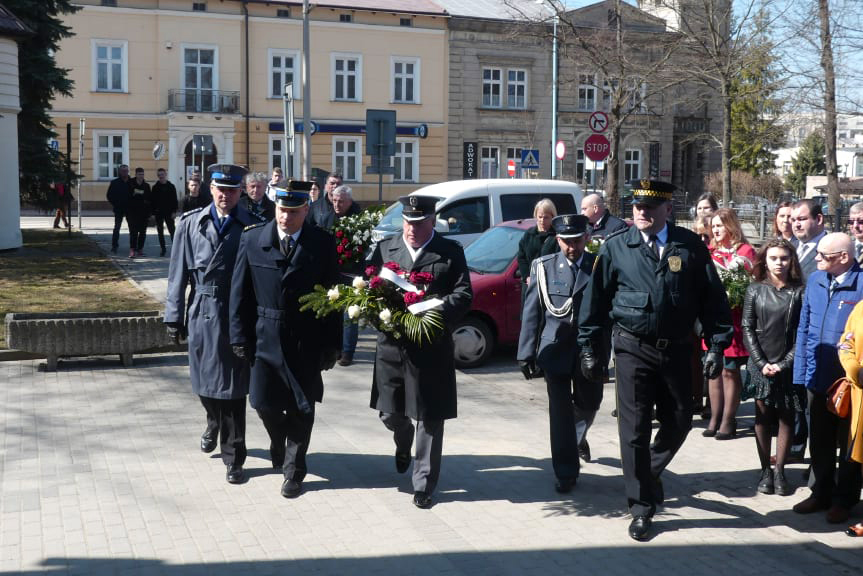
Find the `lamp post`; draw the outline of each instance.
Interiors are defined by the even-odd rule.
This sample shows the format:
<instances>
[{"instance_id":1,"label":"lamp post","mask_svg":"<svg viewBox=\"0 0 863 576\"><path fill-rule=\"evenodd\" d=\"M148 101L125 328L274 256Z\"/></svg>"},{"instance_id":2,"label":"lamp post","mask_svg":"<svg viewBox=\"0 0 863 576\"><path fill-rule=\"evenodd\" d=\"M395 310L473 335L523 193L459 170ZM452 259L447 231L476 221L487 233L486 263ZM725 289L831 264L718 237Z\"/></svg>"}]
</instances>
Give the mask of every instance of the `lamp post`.
<instances>
[{"instance_id":1,"label":"lamp post","mask_svg":"<svg viewBox=\"0 0 863 576\"><path fill-rule=\"evenodd\" d=\"M536 0L536 4L548 4L554 14L552 19L553 27L552 66L552 107L551 130L550 156L551 166L551 179L557 179L557 162L555 149L558 138L558 127L557 123L558 117L558 27L559 18L557 9L552 0Z\"/></svg>"}]
</instances>

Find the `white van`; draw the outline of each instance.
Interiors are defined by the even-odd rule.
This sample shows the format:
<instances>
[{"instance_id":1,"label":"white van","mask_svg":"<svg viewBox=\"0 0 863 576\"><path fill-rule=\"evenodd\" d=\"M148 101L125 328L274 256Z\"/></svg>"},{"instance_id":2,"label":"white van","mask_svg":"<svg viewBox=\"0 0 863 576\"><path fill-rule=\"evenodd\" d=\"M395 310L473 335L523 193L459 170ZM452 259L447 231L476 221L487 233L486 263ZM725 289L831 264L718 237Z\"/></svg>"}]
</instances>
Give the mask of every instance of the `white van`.
<instances>
[{"instance_id":1,"label":"white van","mask_svg":"<svg viewBox=\"0 0 863 576\"><path fill-rule=\"evenodd\" d=\"M442 235L458 241L464 246L468 245L487 229L501 222L532 217L535 204L544 197L553 201L559 214L571 214L579 212L583 192L577 184L561 180L497 179L475 179L439 183L427 186L410 194L437 198L436 211L437 222L435 230ZM400 233L402 228L402 203L396 202L386 209L381 223L373 230L372 241L376 242Z\"/></svg>"}]
</instances>

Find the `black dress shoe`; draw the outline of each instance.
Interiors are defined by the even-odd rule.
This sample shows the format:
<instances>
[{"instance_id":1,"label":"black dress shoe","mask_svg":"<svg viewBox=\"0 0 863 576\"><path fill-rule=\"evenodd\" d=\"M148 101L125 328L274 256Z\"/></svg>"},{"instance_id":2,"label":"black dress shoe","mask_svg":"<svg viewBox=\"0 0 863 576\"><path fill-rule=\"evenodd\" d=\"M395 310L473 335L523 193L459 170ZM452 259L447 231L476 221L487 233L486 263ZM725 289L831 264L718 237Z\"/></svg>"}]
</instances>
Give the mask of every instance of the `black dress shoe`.
<instances>
[{"instance_id":1,"label":"black dress shoe","mask_svg":"<svg viewBox=\"0 0 863 576\"><path fill-rule=\"evenodd\" d=\"M426 509L430 507L432 503L432 500L429 494L423 491L415 491L413 498L413 504L417 507L422 509Z\"/></svg>"},{"instance_id":2,"label":"black dress shoe","mask_svg":"<svg viewBox=\"0 0 863 576\"><path fill-rule=\"evenodd\" d=\"M299 481L291 479L286 479L283 483L281 489L281 495L286 498L296 498L301 494L302 490L302 481Z\"/></svg>"},{"instance_id":3,"label":"black dress shoe","mask_svg":"<svg viewBox=\"0 0 863 576\"><path fill-rule=\"evenodd\" d=\"M717 430L708 428L706 428L706 429L702 431L702 436L705 437L715 437L717 434Z\"/></svg>"},{"instance_id":4,"label":"black dress shoe","mask_svg":"<svg viewBox=\"0 0 863 576\"><path fill-rule=\"evenodd\" d=\"M786 496L790 495L794 493L794 488L789 484L784 475L780 470L776 470L773 477L774 482L775 494L782 496Z\"/></svg>"},{"instance_id":5,"label":"black dress shoe","mask_svg":"<svg viewBox=\"0 0 863 576\"><path fill-rule=\"evenodd\" d=\"M230 465L227 470L226 479L228 483L233 484L238 484L242 483L245 479L245 474L242 466L236 465Z\"/></svg>"},{"instance_id":6,"label":"black dress shoe","mask_svg":"<svg viewBox=\"0 0 863 576\"><path fill-rule=\"evenodd\" d=\"M210 453L214 451L217 444L217 440L215 436L210 436L205 434L201 436L201 440L200 447L202 452L206 453Z\"/></svg>"},{"instance_id":7,"label":"black dress shoe","mask_svg":"<svg viewBox=\"0 0 863 576\"><path fill-rule=\"evenodd\" d=\"M629 525L628 532L631 538L638 541L643 541L647 539L652 523L651 517L643 516L636 516Z\"/></svg>"},{"instance_id":8,"label":"black dress shoe","mask_svg":"<svg viewBox=\"0 0 863 576\"><path fill-rule=\"evenodd\" d=\"M586 462L591 462L591 453L589 443L588 443L586 436L578 446L578 453L581 459Z\"/></svg>"},{"instance_id":9,"label":"black dress shoe","mask_svg":"<svg viewBox=\"0 0 863 576\"><path fill-rule=\"evenodd\" d=\"M555 484L555 488L556 492L561 493L570 493L576 484L577 478L557 478Z\"/></svg>"},{"instance_id":10,"label":"black dress shoe","mask_svg":"<svg viewBox=\"0 0 863 576\"><path fill-rule=\"evenodd\" d=\"M775 487L773 471L768 467L763 469L760 480L757 486L757 492L764 494L774 494Z\"/></svg>"},{"instance_id":11,"label":"black dress shoe","mask_svg":"<svg viewBox=\"0 0 863 576\"><path fill-rule=\"evenodd\" d=\"M402 473L406 472L411 462L411 457L410 453L406 453L396 452L395 457L395 464L397 472L401 474Z\"/></svg>"}]
</instances>

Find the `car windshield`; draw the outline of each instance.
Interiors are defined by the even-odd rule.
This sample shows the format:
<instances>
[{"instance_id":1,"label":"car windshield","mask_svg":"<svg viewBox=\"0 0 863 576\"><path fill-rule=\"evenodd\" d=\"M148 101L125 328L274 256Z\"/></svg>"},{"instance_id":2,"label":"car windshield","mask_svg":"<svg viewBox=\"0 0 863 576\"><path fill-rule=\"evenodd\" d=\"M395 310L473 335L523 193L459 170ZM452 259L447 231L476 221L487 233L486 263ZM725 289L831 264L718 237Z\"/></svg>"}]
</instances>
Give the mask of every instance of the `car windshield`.
<instances>
[{"instance_id":1,"label":"car windshield","mask_svg":"<svg viewBox=\"0 0 863 576\"><path fill-rule=\"evenodd\" d=\"M402 222L403 224L402 213L403 206L400 202L396 202L387 207L380 223L378 224L377 228L381 230L390 231L398 231L402 229Z\"/></svg>"},{"instance_id":2,"label":"car windshield","mask_svg":"<svg viewBox=\"0 0 863 576\"><path fill-rule=\"evenodd\" d=\"M526 230L507 226L499 226L490 229L485 232L465 249L465 255L468 267L473 271L485 274L499 274L505 271L516 256L519 242Z\"/></svg>"}]
</instances>

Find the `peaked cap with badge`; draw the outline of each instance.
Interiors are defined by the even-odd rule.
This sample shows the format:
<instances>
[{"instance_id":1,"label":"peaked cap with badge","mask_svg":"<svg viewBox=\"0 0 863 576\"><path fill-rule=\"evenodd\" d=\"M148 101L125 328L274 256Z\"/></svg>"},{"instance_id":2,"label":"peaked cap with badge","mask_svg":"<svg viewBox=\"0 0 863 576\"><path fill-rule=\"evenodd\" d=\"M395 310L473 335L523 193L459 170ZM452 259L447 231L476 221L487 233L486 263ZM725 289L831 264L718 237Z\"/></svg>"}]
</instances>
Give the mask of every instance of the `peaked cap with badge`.
<instances>
[{"instance_id":1,"label":"peaked cap with badge","mask_svg":"<svg viewBox=\"0 0 863 576\"><path fill-rule=\"evenodd\" d=\"M290 180L287 189L283 188L274 187L275 193L274 203L279 206L295 208L308 204L310 199L309 192L313 184L311 181L306 181Z\"/></svg>"},{"instance_id":2,"label":"peaked cap with badge","mask_svg":"<svg viewBox=\"0 0 863 576\"><path fill-rule=\"evenodd\" d=\"M216 164L209 165L207 169L210 174L211 182L217 186L223 188L240 188L244 185L242 182L248 171L245 167L231 164Z\"/></svg>"},{"instance_id":3,"label":"peaked cap with badge","mask_svg":"<svg viewBox=\"0 0 863 576\"><path fill-rule=\"evenodd\" d=\"M403 206L403 210L402 215L404 220L412 222L419 221L431 216L434 216L437 199L433 197L416 195L402 196L398 200Z\"/></svg>"},{"instance_id":4,"label":"peaked cap with badge","mask_svg":"<svg viewBox=\"0 0 863 576\"><path fill-rule=\"evenodd\" d=\"M565 239L576 238L583 236L588 230L589 220L586 216L578 214L567 214L554 217L552 221L552 225L557 232L557 237Z\"/></svg>"},{"instance_id":5,"label":"peaked cap with badge","mask_svg":"<svg viewBox=\"0 0 863 576\"><path fill-rule=\"evenodd\" d=\"M673 193L676 189L676 186L667 182L656 180L642 179L631 181L632 191L632 205L645 204L652 206L657 206L665 202L670 202L673 197Z\"/></svg>"}]
</instances>

